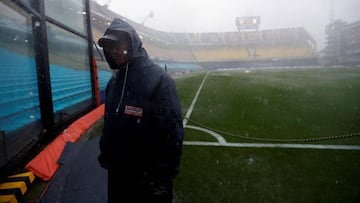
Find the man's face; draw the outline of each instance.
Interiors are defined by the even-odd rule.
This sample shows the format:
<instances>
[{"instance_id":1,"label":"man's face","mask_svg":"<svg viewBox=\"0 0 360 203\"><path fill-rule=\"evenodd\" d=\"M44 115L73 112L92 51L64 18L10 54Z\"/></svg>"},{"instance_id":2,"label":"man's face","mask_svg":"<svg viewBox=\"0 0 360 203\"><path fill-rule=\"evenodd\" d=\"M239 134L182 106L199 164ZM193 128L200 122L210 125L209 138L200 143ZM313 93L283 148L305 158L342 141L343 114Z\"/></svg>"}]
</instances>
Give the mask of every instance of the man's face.
<instances>
[{"instance_id":1,"label":"man's face","mask_svg":"<svg viewBox=\"0 0 360 203\"><path fill-rule=\"evenodd\" d=\"M128 43L125 39L124 41L114 41L113 43L109 43L106 47L105 45L104 49L111 53L110 54L117 65L123 65L127 63L128 61Z\"/></svg>"}]
</instances>

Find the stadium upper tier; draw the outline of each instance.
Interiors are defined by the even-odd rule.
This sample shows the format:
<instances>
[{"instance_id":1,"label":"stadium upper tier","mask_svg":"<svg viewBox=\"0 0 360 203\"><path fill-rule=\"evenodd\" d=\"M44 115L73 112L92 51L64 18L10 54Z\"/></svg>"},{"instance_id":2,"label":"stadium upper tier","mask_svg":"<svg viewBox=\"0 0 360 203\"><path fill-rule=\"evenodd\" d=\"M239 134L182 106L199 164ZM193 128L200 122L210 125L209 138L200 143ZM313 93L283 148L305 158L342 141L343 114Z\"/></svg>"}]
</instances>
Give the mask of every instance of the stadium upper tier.
<instances>
[{"instance_id":1,"label":"stadium upper tier","mask_svg":"<svg viewBox=\"0 0 360 203\"><path fill-rule=\"evenodd\" d=\"M135 28L142 39L143 45L148 51L151 57L166 60L198 62L211 61L228 61L260 59L283 58L305 58L314 56L316 47L315 42L308 32L302 27L255 31L237 32L219 32L197 33L189 33L167 32L156 30L130 20L118 14L108 10L106 6L101 6L93 1L91 6L92 12L92 24L94 40L97 41L102 35L106 28L115 17L121 18L126 20Z\"/></svg>"}]
</instances>

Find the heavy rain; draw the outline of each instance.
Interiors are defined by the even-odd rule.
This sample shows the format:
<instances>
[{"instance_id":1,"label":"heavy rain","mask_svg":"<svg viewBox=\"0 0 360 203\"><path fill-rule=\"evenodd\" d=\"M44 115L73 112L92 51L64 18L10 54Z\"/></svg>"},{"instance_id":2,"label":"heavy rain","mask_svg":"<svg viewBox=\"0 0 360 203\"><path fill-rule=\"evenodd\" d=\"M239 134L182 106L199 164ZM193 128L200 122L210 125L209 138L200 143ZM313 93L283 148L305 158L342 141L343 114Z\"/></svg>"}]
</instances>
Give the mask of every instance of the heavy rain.
<instances>
[{"instance_id":1,"label":"heavy rain","mask_svg":"<svg viewBox=\"0 0 360 203\"><path fill-rule=\"evenodd\" d=\"M0 202L108 202L108 170L101 164L99 141L105 134L104 121L109 115L105 103L120 97L114 116L118 128L127 127L132 129L130 138L123 139L124 133L118 133L119 139L112 143L118 151L136 152L134 157L129 153L112 153L113 160L120 160L118 169L142 166L164 142L168 148L182 146L179 170L173 180L172 203L214 202L360 202L360 23L360 0L249 0L135 0L131 1L117 0L0 0ZM134 82L132 75L126 87L127 70L131 74L133 63L119 64L106 54L107 49L99 43L115 18L134 28L139 39L138 47L128 46L122 53L132 59L146 58L155 67L163 74L161 79L173 79L181 108L181 118L160 119L158 115L142 118L157 110L164 112L173 99L170 91L158 101L166 101L162 105L148 105L157 94L148 95L134 94L131 85L148 83L139 89L146 91L153 87L143 74L135 75L142 79ZM184 139L166 140L174 137L174 130L166 131L175 126L183 128ZM150 131L166 126L159 134L166 132L164 137L156 137L160 143L155 142ZM109 96L109 85L122 84L118 93L114 87L114 96ZM157 153L161 167L167 166L162 158L173 153ZM143 124L147 126L145 136L136 134ZM141 182L142 186L154 189L154 182ZM124 111L118 111L124 98L127 103ZM150 170L141 171L141 178L148 177ZM143 55L134 57L133 50L142 51ZM119 125L124 119L132 125ZM172 108L166 115L173 115L176 109ZM10 181L16 181L20 186L11 186ZM140 97L149 100L137 102ZM130 162L122 162L129 156ZM157 195L164 191L153 191Z\"/></svg>"}]
</instances>

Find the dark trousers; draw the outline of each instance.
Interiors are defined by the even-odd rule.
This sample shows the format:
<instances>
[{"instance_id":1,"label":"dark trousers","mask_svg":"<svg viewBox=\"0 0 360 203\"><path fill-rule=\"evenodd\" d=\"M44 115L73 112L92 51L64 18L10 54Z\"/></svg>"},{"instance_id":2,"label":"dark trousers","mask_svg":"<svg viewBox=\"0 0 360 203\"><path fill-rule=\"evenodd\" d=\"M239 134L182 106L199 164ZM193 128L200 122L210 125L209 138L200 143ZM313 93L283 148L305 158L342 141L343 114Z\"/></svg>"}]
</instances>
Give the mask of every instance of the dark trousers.
<instances>
[{"instance_id":1,"label":"dark trousers","mask_svg":"<svg viewBox=\"0 0 360 203\"><path fill-rule=\"evenodd\" d=\"M126 172L117 167L108 167L108 202L111 203L171 203L173 196L173 180L165 180L153 178L148 177L147 174L142 173Z\"/></svg>"}]
</instances>

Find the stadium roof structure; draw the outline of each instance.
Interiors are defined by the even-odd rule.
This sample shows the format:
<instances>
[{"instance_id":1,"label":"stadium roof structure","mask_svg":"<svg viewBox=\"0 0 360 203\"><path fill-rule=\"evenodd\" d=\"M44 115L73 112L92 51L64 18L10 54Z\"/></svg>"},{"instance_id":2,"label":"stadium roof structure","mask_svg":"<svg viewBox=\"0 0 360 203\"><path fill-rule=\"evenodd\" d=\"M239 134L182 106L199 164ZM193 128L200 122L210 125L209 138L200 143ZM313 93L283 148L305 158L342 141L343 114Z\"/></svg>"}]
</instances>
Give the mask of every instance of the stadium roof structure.
<instances>
[{"instance_id":1,"label":"stadium roof structure","mask_svg":"<svg viewBox=\"0 0 360 203\"><path fill-rule=\"evenodd\" d=\"M302 27L263 30L243 32L206 32L202 33L188 32L168 32L156 30L145 26L144 25L133 21L123 16L108 9L106 5L102 6L92 1L91 8L92 8L93 26L100 31L104 32L106 28L114 18L121 18L133 26L141 37L146 40L157 42L165 46L175 46L179 47L200 46L228 46L251 45L260 45L303 44L305 43L315 47L315 41L311 35Z\"/></svg>"}]
</instances>

